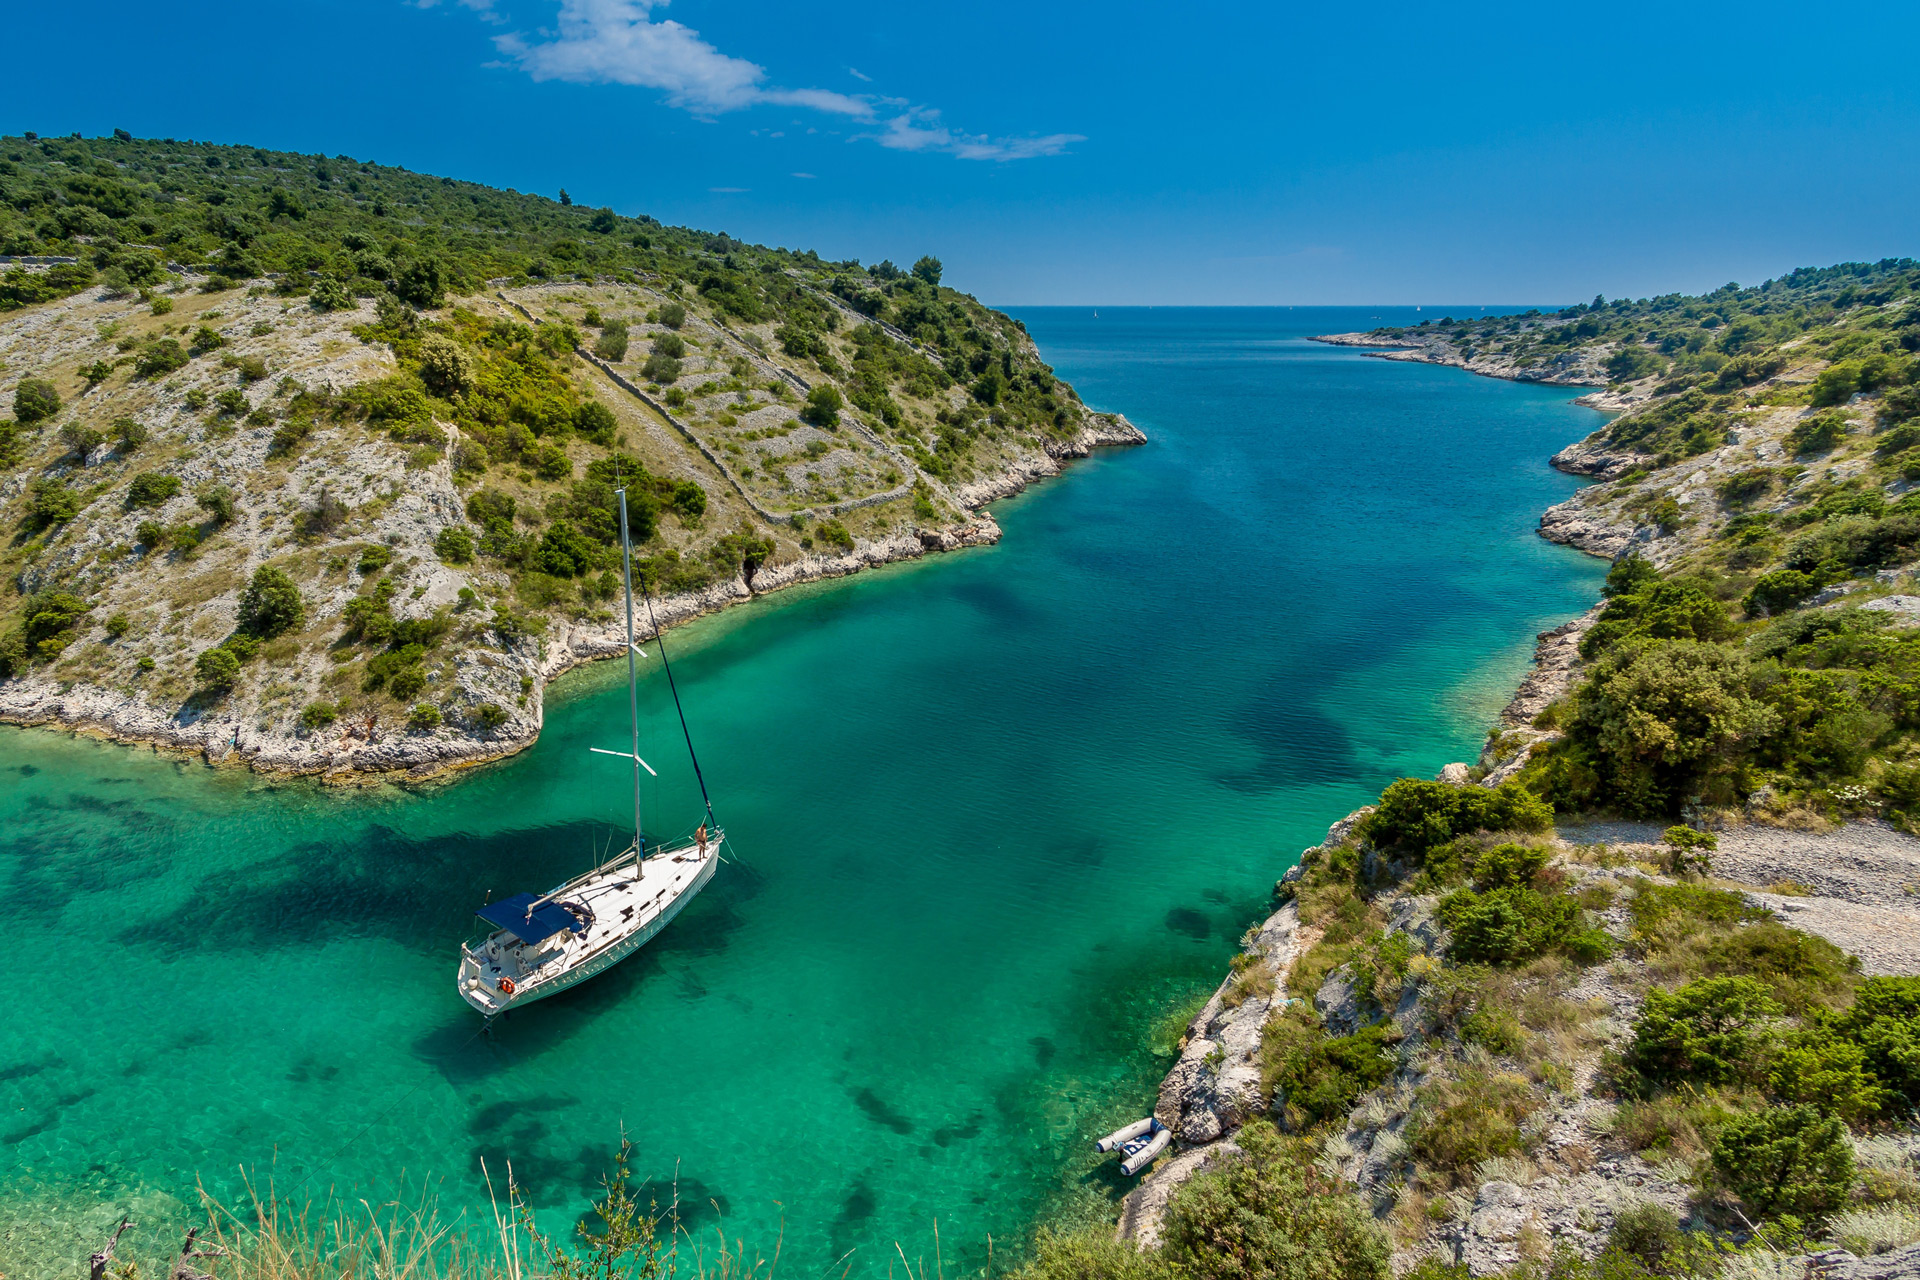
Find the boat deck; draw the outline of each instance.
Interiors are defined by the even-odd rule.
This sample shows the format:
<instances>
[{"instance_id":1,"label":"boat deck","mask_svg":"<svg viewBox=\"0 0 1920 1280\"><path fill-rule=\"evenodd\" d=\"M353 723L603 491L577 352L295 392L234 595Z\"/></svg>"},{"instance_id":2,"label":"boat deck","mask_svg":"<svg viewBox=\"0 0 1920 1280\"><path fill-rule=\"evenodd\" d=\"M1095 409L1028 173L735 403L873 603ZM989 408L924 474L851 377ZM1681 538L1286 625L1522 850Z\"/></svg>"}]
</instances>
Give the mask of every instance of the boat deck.
<instances>
[{"instance_id":1,"label":"boat deck","mask_svg":"<svg viewBox=\"0 0 1920 1280\"><path fill-rule=\"evenodd\" d=\"M657 925L703 885L718 857L718 843L710 843L703 858L694 846L651 854L637 870L632 862L590 873L555 890L549 897L581 918L583 927L554 934L538 943L526 943L502 928L477 945L463 949L458 985L461 994L473 1007L489 1016L549 994L604 969L648 939ZM510 995L499 987L503 977L514 985Z\"/></svg>"}]
</instances>

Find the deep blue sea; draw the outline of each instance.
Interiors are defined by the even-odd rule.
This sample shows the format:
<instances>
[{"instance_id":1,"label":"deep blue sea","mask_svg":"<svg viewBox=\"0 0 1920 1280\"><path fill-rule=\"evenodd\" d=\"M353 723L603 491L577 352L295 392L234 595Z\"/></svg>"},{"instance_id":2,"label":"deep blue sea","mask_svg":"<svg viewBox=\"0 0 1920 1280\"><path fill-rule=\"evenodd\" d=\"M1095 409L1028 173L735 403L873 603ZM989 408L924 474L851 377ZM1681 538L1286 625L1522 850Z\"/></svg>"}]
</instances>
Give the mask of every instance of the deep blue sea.
<instances>
[{"instance_id":1,"label":"deep blue sea","mask_svg":"<svg viewBox=\"0 0 1920 1280\"><path fill-rule=\"evenodd\" d=\"M1124 1187L1086 1148L1091 1137L1148 1110L1162 1069L1151 1034L1165 1011L1209 988L1297 852L1392 778L1470 759L1529 658L1533 636L1593 601L1605 566L1536 538L1537 514L1575 489L1545 458L1600 423L1564 390L1512 384L1315 345L1305 335L1418 319L1395 309L1018 309L1048 360L1096 407L1125 412L1152 442L1099 455L997 507L1002 543L785 593L672 633L682 692L737 859L656 944L609 975L519 1014L484 1039L452 988L456 952L484 895L543 888L584 866L622 823L625 775L585 748L624 742L625 674L608 665L563 680L536 748L446 786L350 795L226 772L40 731L0 730L0 919L14 954L0 1048L0 1141L9 1167L0 1208L0 1271L70 1275L126 1210L155 1242L192 1213L196 1182L233 1197L244 1172L292 1199L433 1194L453 1219L485 1205L480 1160L499 1180L509 1164L548 1227L563 1233L584 1210L625 1128L643 1174L679 1184L690 1227L781 1249L783 1275L885 1275L891 1258L931 1256L936 1222L949 1276L1016 1249L1039 1214L1100 1214ZM698 808L686 769L671 768L647 799L665 830L691 827ZM642 755L681 759L663 687L647 678Z\"/></svg>"}]
</instances>

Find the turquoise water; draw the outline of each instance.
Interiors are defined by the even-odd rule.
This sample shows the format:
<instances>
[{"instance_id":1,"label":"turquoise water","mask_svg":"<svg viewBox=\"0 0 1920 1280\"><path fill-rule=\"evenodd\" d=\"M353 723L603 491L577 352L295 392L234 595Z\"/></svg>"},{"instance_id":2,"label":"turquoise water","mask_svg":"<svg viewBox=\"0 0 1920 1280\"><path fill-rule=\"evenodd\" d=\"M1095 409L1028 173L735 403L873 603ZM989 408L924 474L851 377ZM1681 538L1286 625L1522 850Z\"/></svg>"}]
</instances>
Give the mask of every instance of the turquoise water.
<instances>
[{"instance_id":1,"label":"turquoise water","mask_svg":"<svg viewBox=\"0 0 1920 1280\"><path fill-rule=\"evenodd\" d=\"M936 1218L945 1258L977 1266L992 1234L1002 1257L1042 1211L1095 1212L1121 1188L1086 1139L1147 1109L1161 1068L1149 1035L1166 1008L1209 987L1297 851L1393 777L1468 758L1527 661L1532 636L1593 600L1604 566L1536 538L1537 512L1575 487L1543 459L1599 421L1558 390L1508 384L1311 345L1300 335L1413 318L1391 310L1022 310L1045 355L1097 406L1128 412L1153 443L1101 455L999 507L1003 543L765 599L673 634L677 673L736 860L658 942L608 976L515 1015L486 1039L451 987L456 951L483 896L544 887L588 864L617 830L628 798L619 762L586 750L624 742L624 673L607 665L563 680L536 748L446 787L340 795L34 731L0 731L0 916L9 944L10 1015L0 1027L0 1138L7 1155L0 1270L68 1274L125 1208L156 1233L192 1199L194 1179L232 1195L243 1170L297 1198L434 1188L449 1214L484 1205L480 1159L499 1177L508 1161L549 1226L564 1230L583 1210L625 1126L644 1174L678 1180L694 1226L783 1247L783 1275L883 1274L894 1247L930 1255ZM643 687L643 755L667 768L647 799L658 836L689 830L698 808L658 676Z\"/></svg>"}]
</instances>

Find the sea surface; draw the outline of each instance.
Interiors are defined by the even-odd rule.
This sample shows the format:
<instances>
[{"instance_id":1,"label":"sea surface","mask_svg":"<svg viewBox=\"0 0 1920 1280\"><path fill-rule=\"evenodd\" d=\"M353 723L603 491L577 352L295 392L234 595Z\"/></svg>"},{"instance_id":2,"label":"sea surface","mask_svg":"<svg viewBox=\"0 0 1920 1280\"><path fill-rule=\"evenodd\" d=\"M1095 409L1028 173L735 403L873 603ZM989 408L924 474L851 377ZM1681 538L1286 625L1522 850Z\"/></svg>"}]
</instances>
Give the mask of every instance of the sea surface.
<instances>
[{"instance_id":1,"label":"sea surface","mask_svg":"<svg viewBox=\"0 0 1920 1280\"><path fill-rule=\"evenodd\" d=\"M0 730L0 915L8 956L0 1051L0 1270L18 1278L71 1273L125 1211L152 1245L208 1192L234 1202L249 1185L294 1202L437 1198L441 1216L484 1227L488 1189L512 1178L557 1235L584 1213L624 1133L662 1204L677 1182L684 1226L710 1247L718 1232L781 1258L781 1274L874 1276L939 1249L950 1276L1011 1255L1040 1214L1099 1215L1125 1187L1088 1149L1093 1136L1148 1111L1173 1038L1161 1024L1211 987L1298 852L1390 780L1470 759L1528 661L1533 637L1593 601L1605 566L1536 537L1537 513L1577 487L1544 460L1602 421L1555 390L1315 346L1304 335L1419 319L1406 309L1019 309L1047 359L1096 407L1126 412L1152 443L1099 455L995 508L1003 543L783 593L670 633L682 695L734 861L658 941L612 973L520 1013L485 1035L452 988L456 953L485 897L551 887L620 839L630 797L619 761L587 750L626 744L624 671L607 663L559 682L537 747L445 786L342 794L39 731ZM653 834L678 837L699 821L698 799L656 660L642 684L643 753L663 774L645 797Z\"/></svg>"}]
</instances>

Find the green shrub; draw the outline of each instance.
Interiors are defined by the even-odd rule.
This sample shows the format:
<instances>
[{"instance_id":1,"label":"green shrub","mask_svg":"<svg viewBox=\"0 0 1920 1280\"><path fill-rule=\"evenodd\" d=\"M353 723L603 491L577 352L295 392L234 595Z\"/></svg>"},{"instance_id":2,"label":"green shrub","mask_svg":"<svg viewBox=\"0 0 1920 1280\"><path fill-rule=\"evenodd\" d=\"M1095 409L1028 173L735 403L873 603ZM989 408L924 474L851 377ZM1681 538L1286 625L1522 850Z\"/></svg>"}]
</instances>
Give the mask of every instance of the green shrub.
<instances>
[{"instance_id":1,"label":"green shrub","mask_svg":"<svg viewBox=\"0 0 1920 1280\"><path fill-rule=\"evenodd\" d=\"M696 481L686 480L673 482L671 506L684 522L695 523L702 517L707 507L707 496L704 489Z\"/></svg>"},{"instance_id":2,"label":"green shrub","mask_svg":"<svg viewBox=\"0 0 1920 1280\"><path fill-rule=\"evenodd\" d=\"M652 342L652 352L676 360L685 358L687 348L685 340L675 332L669 332L664 334L656 335Z\"/></svg>"},{"instance_id":3,"label":"green shrub","mask_svg":"<svg viewBox=\"0 0 1920 1280\"><path fill-rule=\"evenodd\" d=\"M425 649L423 645L406 643L395 633L391 638L393 648L370 659L366 668L364 686L369 691L380 688L402 672L419 670L419 664L424 656ZM395 632L399 624L390 623Z\"/></svg>"},{"instance_id":4,"label":"green shrub","mask_svg":"<svg viewBox=\"0 0 1920 1280\"><path fill-rule=\"evenodd\" d=\"M670 384L678 379L681 373L681 366L679 361L656 351L648 357L641 370L642 376L649 381L661 384Z\"/></svg>"},{"instance_id":5,"label":"green shrub","mask_svg":"<svg viewBox=\"0 0 1920 1280\"><path fill-rule=\"evenodd\" d=\"M1837 361L1816 377L1811 388L1811 403L1817 407L1843 404L1855 393L1872 391L1902 379L1908 372L1899 357L1888 353L1877 352L1863 357Z\"/></svg>"},{"instance_id":6,"label":"green shrub","mask_svg":"<svg viewBox=\"0 0 1920 1280\"><path fill-rule=\"evenodd\" d=\"M1793 608L1819 591L1823 583L1818 576L1793 569L1782 569L1762 575L1743 599L1743 606L1750 617L1760 617L1778 614Z\"/></svg>"},{"instance_id":7,"label":"green shrub","mask_svg":"<svg viewBox=\"0 0 1920 1280\"><path fill-rule=\"evenodd\" d=\"M1658 374L1666 368L1666 361L1645 348L1634 346L1620 349L1604 363L1609 380L1613 382L1627 382Z\"/></svg>"},{"instance_id":8,"label":"green shrub","mask_svg":"<svg viewBox=\"0 0 1920 1280\"><path fill-rule=\"evenodd\" d=\"M185 366L190 358L187 351L176 340L169 338L159 338L151 341L142 347L135 363L136 375L143 378L162 377Z\"/></svg>"},{"instance_id":9,"label":"green shrub","mask_svg":"<svg viewBox=\"0 0 1920 1280\"><path fill-rule=\"evenodd\" d=\"M1580 653L1589 660L1631 638L1712 641L1730 638L1735 630L1724 603L1704 584L1692 580L1663 578L1635 556L1610 570L1608 602L1599 619L1581 640Z\"/></svg>"},{"instance_id":10,"label":"green shrub","mask_svg":"<svg viewBox=\"0 0 1920 1280\"><path fill-rule=\"evenodd\" d=\"M1175 1280L1174 1274L1155 1252L1139 1250L1132 1242L1114 1240L1111 1229L1090 1229L1075 1233L1060 1233L1043 1226L1036 1237L1031 1258L1013 1276L1013 1280Z\"/></svg>"},{"instance_id":11,"label":"green shrub","mask_svg":"<svg viewBox=\"0 0 1920 1280\"><path fill-rule=\"evenodd\" d=\"M1797 423L1787 435L1786 442L1793 455L1800 456L1828 451L1837 445L1848 429L1848 420L1843 413L1830 411L1814 414Z\"/></svg>"},{"instance_id":12,"label":"green shrub","mask_svg":"<svg viewBox=\"0 0 1920 1280\"><path fill-rule=\"evenodd\" d=\"M1222 1167L1200 1172L1174 1193L1164 1218L1162 1256L1180 1275L1196 1280L1267 1280L1279 1277L1340 1277L1344 1280L1391 1280L1391 1246L1384 1231L1340 1182L1322 1175L1303 1146L1283 1140L1266 1121L1251 1120L1236 1137L1243 1154Z\"/></svg>"},{"instance_id":13,"label":"green shrub","mask_svg":"<svg viewBox=\"0 0 1920 1280\"><path fill-rule=\"evenodd\" d=\"M1556 798L1572 805L1610 803L1635 816L1672 814L1687 796L1727 792L1742 751L1778 726L1778 714L1759 698L1757 677L1745 654L1720 645L1681 640L1653 640L1613 647L1596 662L1586 683L1575 693L1565 746L1592 770L1585 780L1575 776L1560 784Z\"/></svg>"},{"instance_id":14,"label":"green shrub","mask_svg":"<svg viewBox=\"0 0 1920 1280\"><path fill-rule=\"evenodd\" d=\"M459 526L447 526L436 535L435 544L436 556L447 564L466 564L472 561L475 549L474 539L469 531Z\"/></svg>"},{"instance_id":15,"label":"green shrub","mask_svg":"<svg viewBox=\"0 0 1920 1280\"><path fill-rule=\"evenodd\" d=\"M389 546L375 543L363 547L355 565L357 571L363 575L375 573L393 560L393 552Z\"/></svg>"},{"instance_id":16,"label":"green shrub","mask_svg":"<svg viewBox=\"0 0 1920 1280\"><path fill-rule=\"evenodd\" d=\"M308 438L315 427L312 419L305 416L296 416L284 422L271 436L267 453L271 457L279 457L291 454Z\"/></svg>"},{"instance_id":17,"label":"green shrub","mask_svg":"<svg viewBox=\"0 0 1920 1280\"><path fill-rule=\"evenodd\" d=\"M143 472L134 476L129 486L126 498L126 505L131 508L153 507L162 505L180 493L182 488L182 483L179 477L150 472Z\"/></svg>"},{"instance_id":18,"label":"green shrub","mask_svg":"<svg viewBox=\"0 0 1920 1280\"><path fill-rule=\"evenodd\" d=\"M1481 1045L1492 1053L1511 1056L1520 1054L1528 1045L1529 1039L1525 1028L1511 1010L1503 1007L1477 1006L1460 1023L1460 1038L1467 1043Z\"/></svg>"},{"instance_id":19,"label":"green shrub","mask_svg":"<svg viewBox=\"0 0 1920 1280\"><path fill-rule=\"evenodd\" d=\"M128 615L123 612L117 612L108 618L104 625L104 631L109 641L116 642L122 638L131 628L132 622Z\"/></svg>"},{"instance_id":20,"label":"green shrub","mask_svg":"<svg viewBox=\"0 0 1920 1280\"><path fill-rule=\"evenodd\" d=\"M1358 1097L1383 1083L1391 1075L1395 1059L1390 1040L1392 1029L1387 1023L1377 1023L1348 1036L1328 1037L1311 1017L1292 1017L1270 1023L1263 1037L1261 1048L1263 1087L1273 1093L1275 1110L1284 1114L1289 1127L1299 1130L1343 1119Z\"/></svg>"},{"instance_id":21,"label":"green shrub","mask_svg":"<svg viewBox=\"0 0 1920 1280\"><path fill-rule=\"evenodd\" d=\"M195 672L203 687L212 692L223 693L231 689L238 679L241 667L240 661L232 650L224 646L216 646L202 652L195 661Z\"/></svg>"},{"instance_id":22,"label":"green shrub","mask_svg":"<svg viewBox=\"0 0 1920 1280\"><path fill-rule=\"evenodd\" d=\"M1901 1098L1907 1108L1920 1107L1920 977L1875 976L1861 984L1851 1008L1833 1022L1836 1031L1862 1045L1868 1066L1880 1082Z\"/></svg>"},{"instance_id":23,"label":"green shrub","mask_svg":"<svg viewBox=\"0 0 1920 1280\"><path fill-rule=\"evenodd\" d=\"M1838 1119L1822 1116L1810 1105L1772 1108L1730 1120L1716 1139L1709 1154L1715 1176L1758 1216L1771 1217L1786 1214L1804 1218L1830 1212L1846 1203L1855 1177L1855 1160L1845 1129Z\"/></svg>"},{"instance_id":24,"label":"green shrub","mask_svg":"<svg viewBox=\"0 0 1920 1280\"><path fill-rule=\"evenodd\" d=\"M1677 874L1682 873L1706 874L1711 868L1711 855L1717 848L1717 836L1710 832L1698 830L1684 825L1671 825L1663 832L1662 841L1669 848L1668 863L1669 870Z\"/></svg>"},{"instance_id":25,"label":"green shrub","mask_svg":"<svg viewBox=\"0 0 1920 1280\"><path fill-rule=\"evenodd\" d=\"M335 722L339 714L338 708L333 704L322 701L317 701L308 704L303 710L300 717L301 726L310 731L316 731L324 728Z\"/></svg>"},{"instance_id":26,"label":"green shrub","mask_svg":"<svg viewBox=\"0 0 1920 1280\"><path fill-rule=\"evenodd\" d=\"M309 305L316 313L356 309L356 300L343 282L331 275L323 275L315 283L309 294Z\"/></svg>"},{"instance_id":27,"label":"green shrub","mask_svg":"<svg viewBox=\"0 0 1920 1280\"><path fill-rule=\"evenodd\" d=\"M658 322L669 329L678 330L684 325L687 315L685 307L680 302L668 302L661 307L658 312Z\"/></svg>"},{"instance_id":28,"label":"green shrub","mask_svg":"<svg viewBox=\"0 0 1920 1280\"><path fill-rule=\"evenodd\" d=\"M15 419L23 425L30 425L52 417L60 411L62 402L57 390L50 381L38 378L22 379L16 388L13 404Z\"/></svg>"},{"instance_id":29,"label":"green shrub","mask_svg":"<svg viewBox=\"0 0 1920 1280\"><path fill-rule=\"evenodd\" d=\"M30 482L27 509L28 526L38 529L72 520L81 510L80 496L61 481L48 477L39 477Z\"/></svg>"},{"instance_id":30,"label":"green shrub","mask_svg":"<svg viewBox=\"0 0 1920 1280\"><path fill-rule=\"evenodd\" d=\"M1439 903L1438 914L1451 930L1447 956L1459 962L1512 966L1554 952L1564 953L1583 963L1593 963L1611 953L1611 943L1604 931L1586 926L1582 909L1572 897L1562 894L1548 895L1530 887L1509 886L1478 894L1468 890L1457 890Z\"/></svg>"},{"instance_id":31,"label":"green shrub","mask_svg":"<svg viewBox=\"0 0 1920 1280\"><path fill-rule=\"evenodd\" d=\"M800 413L802 420L815 425L826 427L834 425L845 401L836 387L823 383L812 388Z\"/></svg>"},{"instance_id":32,"label":"green shrub","mask_svg":"<svg viewBox=\"0 0 1920 1280\"><path fill-rule=\"evenodd\" d=\"M608 362L617 363L625 359L629 343L629 331L626 322L613 319L605 324L594 345L595 354Z\"/></svg>"},{"instance_id":33,"label":"green shrub","mask_svg":"<svg viewBox=\"0 0 1920 1280\"><path fill-rule=\"evenodd\" d=\"M1552 809L1517 783L1507 782L1496 788L1461 786L1407 777L1390 784L1382 794L1375 811L1362 820L1358 834L1380 846L1397 848L1418 858L1458 836L1481 830L1539 832L1552 827Z\"/></svg>"},{"instance_id":34,"label":"green shrub","mask_svg":"<svg viewBox=\"0 0 1920 1280\"><path fill-rule=\"evenodd\" d=\"M428 703L417 704L410 710L407 723L410 730L420 732L432 731L440 725L442 718L439 709Z\"/></svg>"},{"instance_id":35,"label":"green shrub","mask_svg":"<svg viewBox=\"0 0 1920 1280\"><path fill-rule=\"evenodd\" d=\"M854 544L854 537L838 519L828 518L822 520L817 527L816 532L820 540L844 552L853 550Z\"/></svg>"},{"instance_id":36,"label":"green shrub","mask_svg":"<svg viewBox=\"0 0 1920 1280\"><path fill-rule=\"evenodd\" d=\"M27 597L20 611L20 623L0 637L0 676L10 677L18 674L32 662L55 660L77 636L79 626L91 609L85 601L67 591L43 590Z\"/></svg>"},{"instance_id":37,"label":"green shrub","mask_svg":"<svg viewBox=\"0 0 1920 1280\"><path fill-rule=\"evenodd\" d=\"M260 638L271 638L303 628L305 619L304 601L296 585L284 570L271 566L261 566L255 571L247 588L242 592L239 603L239 624L242 632Z\"/></svg>"},{"instance_id":38,"label":"green shrub","mask_svg":"<svg viewBox=\"0 0 1920 1280\"><path fill-rule=\"evenodd\" d=\"M1548 849L1503 843L1478 854L1473 863L1471 881L1474 888L1483 892L1495 889L1534 886L1550 857Z\"/></svg>"},{"instance_id":39,"label":"green shrub","mask_svg":"<svg viewBox=\"0 0 1920 1280\"><path fill-rule=\"evenodd\" d=\"M1767 1077L1768 1092L1783 1103L1811 1105L1825 1116L1835 1116L1852 1125L1874 1120L1892 1096L1867 1067L1864 1047L1836 1033L1831 1024L1818 1024L1793 1033L1773 1054Z\"/></svg>"},{"instance_id":40,"label":"green shrub","mask_svg":"<svg viewBox=\"0 0 1920 1280\"><path fill-rule=\"evenodd\" d=\"M1718 1269L1718 1259L1711 1243L1683 1231L1674 1213L1657 1203L1643 1202L1619 1211L1601 1254L1592 1267L1592 1280L1638 1280L1642 1278L1710 1276Z\"/></svg>"},{"instance_id":41,"label":"green shrub","mask_svg":"<svg viewBox=\"0 0 1920 1280\"><path fill-rule=\"evenodd\" d=\"M421 309L434 309L443 305L448 273L437 257L425 256L411 261L398 272L392 284L394 295L402 302Z\"/></svg>"},{"instance_id":42,"label":"green shrub","mask_svg":"<svg viewBox=\"0 0 1920 1280\"><path fill-rule=\"evenodd\" d=\"M573 428L580 436L604 447L612 447L618 422L612 410L598 401L588 400L578 406L573 413Z\"/></svg>"},{"instance_id":43,"label":"green shrub","mask_svg":"<svg viewBox=\"0 0 1920 1280\"><path fill-rule=\"evenodd\" d=\"M473 385L476 375L476 365L472 356L456 342L440 334L429 334L421 340L419 373L428 388L438 395L449 397L466 390Z\"/></svg>"},{"instance_id":44,"label":"green shrub","mask_svg":"<svg viewBox=\"0 0 1920 1280\"><path fill-rule=\"evenodd\" d=\"M1648 991L1625 1062L1647 1085L1671 1087L1686 1084L1696 1086L1753 1083L1764 1077L1771 1036L1771 1021L1785 1011L1762 983L1745 975L1702 978L1671 992L1658 986Z\"/></svg>"},{"instance_id":45,"label":"green shrub","mask_svg":"<svg viewBox=\"0 0 1920 1280\"><path fill-rule=\"evenodd\" d=\"M210 485L195 494L197 506L208 513L213 526L223 527L231 523L237 515L237 503L230 489L223 485Z\"/></svg>"},{"instance_id":46,"label":"green shrub","mask_svg":"<svg viewBox=\"0 0 1920 1280\"><path fill-rule=\"evenodd\" d=\"M135 418L123 416L114 420L112 424L112 431L118 452L124 455L129 454L145 444L149 437L149 430Z\"/></svg>"},{"instance_id":47,"label":"green shrub","mask_svg":"<svg viewBox=\"0 0 1920 1280\"><path fill-rule=\"evenodd\" d=\"M388 690L396 700L405 701L416 695L426 684L426 674L421 666L409 665L397 669L388 677L387 684Z\"/></svg>"},{"instance_id":48,"label":"green shrub","mask_svg":"<svg viewBox=\"0 0 1920 1280\"><path fill-rule=\"evenodd\" d=\"M106 439L102 433L82 423L72 421L61 428L60 438L80 463L84 464L90 454Z\"/></svg>"},{"instance_id":49,"label":"green shrub","mask_svg":"<svg viewBox=\"0 0 1920 1280\"><path fill-rule=\"evenodd\" d=\"M482 702L473 708L471 715L474 724L483 730L492 731L504 725L510 717L508 712L492 702Z\"/></svg>"},{"instance_id":50,"label":"green shrub","mask_svg":"<svg viewBox=\"0 0 1920 1280\"><path fill-rule=\"evenodd\" d=\"M216 330L206 325L201 325L194 332L189 343L190 350L197 353L215 350L226 345L226 338Z\"/></svg>"},{"instance_id":51,"label":"green shrub","mask_svg":"<svg viewBox=\"0 0 1920 1280\"><path fill-rule=\"evenodd\" d=\"M1757 467L1730 474L1722 479L1716 487L1716 494L1727 507L1743 507L1763 496L1771 490L1775 477L1772 470L1764 467Z\"/></svg>"}]
</instances>

